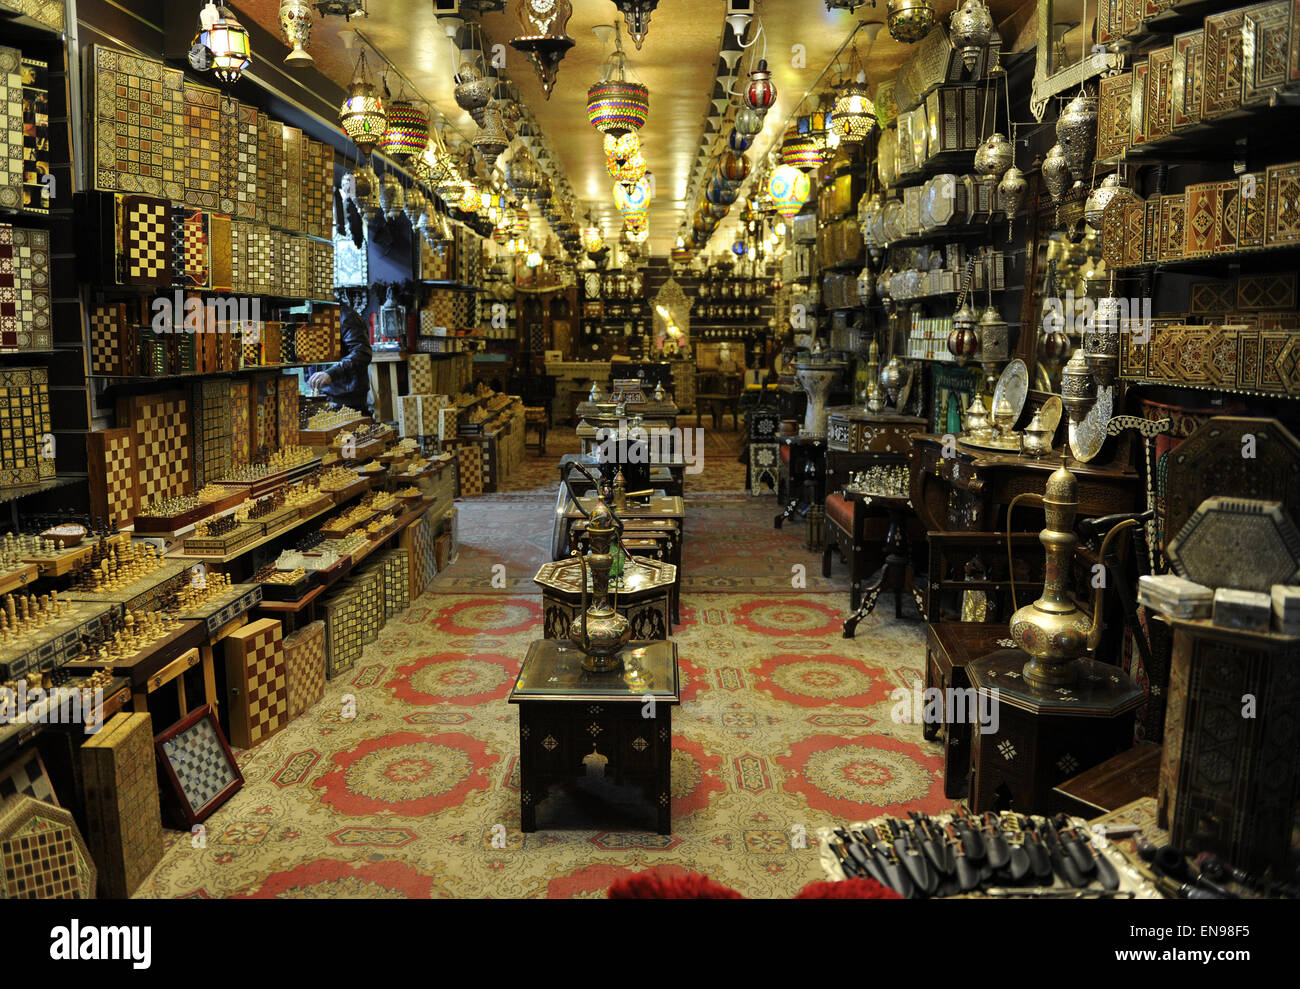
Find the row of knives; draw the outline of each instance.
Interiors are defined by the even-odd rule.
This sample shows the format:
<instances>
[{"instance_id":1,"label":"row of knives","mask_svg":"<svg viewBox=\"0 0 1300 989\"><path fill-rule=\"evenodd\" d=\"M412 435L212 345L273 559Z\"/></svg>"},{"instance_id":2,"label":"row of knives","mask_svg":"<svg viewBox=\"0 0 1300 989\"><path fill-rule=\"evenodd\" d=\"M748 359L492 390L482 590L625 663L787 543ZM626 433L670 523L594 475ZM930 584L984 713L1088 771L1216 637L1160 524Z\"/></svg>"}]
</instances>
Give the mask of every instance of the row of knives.
<instances>
[{"instance_id":1,"label":"row of knives","mask_svg":"<svg viewBox=\"0 0 1300 989\"><path fill-rule=\"evenodd\" d=\"M986 892L1014 887L1061 887L1074 890L1095 889L1100 896L1117 891L1121 883L1116 869L1086 832L1061 815L1049 819L1004 812L977 816L961 805L944 820L910 811L910 822L888 817L866 826L833 828L828 846L845 878L870 877L907 898L948 897L979 890Z\"/></svg>"}]
</instances>

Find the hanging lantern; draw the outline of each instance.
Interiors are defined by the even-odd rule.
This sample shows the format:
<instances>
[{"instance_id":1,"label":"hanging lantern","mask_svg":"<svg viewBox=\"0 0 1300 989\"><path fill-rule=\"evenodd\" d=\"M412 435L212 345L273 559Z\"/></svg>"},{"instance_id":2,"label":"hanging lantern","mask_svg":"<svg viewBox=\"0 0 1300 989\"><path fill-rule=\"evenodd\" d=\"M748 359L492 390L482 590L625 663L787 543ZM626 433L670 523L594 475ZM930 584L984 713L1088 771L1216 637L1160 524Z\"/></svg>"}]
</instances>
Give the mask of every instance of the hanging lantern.
<instances>
[{"instance_id":1,"label":"hanging lantern","mask_svg":"<svg viewBox=\"0 0 1300 989\"><path fill-rule=\"evenodd\" d=\"M485 107L483 113L484 119L482 128L474 137L471 142L476 151L480 154L489 170L493 168L499 155L509 146L509 140L506 134L499 106L494 102Z\"/></svg>"},{"instance_id":2,"label":"hanging lantern","mask_svg":"<svg viewBox=\"0 0 1300 989\"><path fill-rule=\"evenodd\" d=\"M999 180L1014 161L1014 149L1004 136L995 132L979 146L974 157L974 168L981 178Z\"/></svg>"},{"instance_id":3,"label":"hanging lantern","mask_svg":"<svg viewBox=\"0 0 1300 989\"><path fill-rule=\"evenodd\" d=\"M470 213L480 213L485 207L485 194L476 184L467 182L464 185L459 207L462 211Z\"/></svg>"},{"instance_id":4,"label":"hanging lantern","mask_svg":"<svg viewBox=\"0 0 1300 989\"><path fill-rule=\"evenodd\" d=\"M283 39L292 49L283 61L294 68L313 64L313 57L305 50L309 47L313 21L312 7L304 0L281 0L279 8L279 20Z\"/></svg>"},{"instance_id":5,"label":"hanging lantern","mask_svg":"<svg viewBox=\"0 0 1300 989\"><path fill-rule=\"evenodd\" d=\"M607 245L599 227L592 223L583 229L582 236L582 247L589 255L598 255L603 251L607 250Z\"/></svg>"},{"instance_id":6,"label":"hanging lantern","mask_svg":"<svg viewBox=\"0 0 1300 989\"><path fill-rule=\"evenodd\" d=\"M763 130L763 121L760 114L746 106L741 108L737 112L735 120L735 131L743 136L751 139Z\"/></svg>"},{"instance_id":7,"label":"hanging lantern","mask_svg":"<svg viewBox=\"0 0 1300 989\"><path fill-rule=\"evenodd\" d=\"M419 107L407 100L399 99L389 104L387 111L387 130L378 145L379 150L404 162L423 154L428 145L430 132L428 115Z\"/></svg>"},{"instance_id":8,"label":"hanging lantern","mask_svg":"<svg viewBox=\"0 0 1300 989\"><path fill-rule=\"evenodd\" d=\"M639 131L647 121L649 105L649 93L646 87L638 83L612 79L590 86L588 93L587 114L590 123L599 131L616 137L630 131Z\"/></svg>"},{"instance_id":9,"label":"hanging lantern","mask_svg":"<svg viewBox=\"0 0 1300 989\"><path fill-rule=\"evenodd\" d=\"M417 225L419 220L426 208L427 202L426 198L418 186L413 186L406 192L405 207L406 214L414 229Z\"/></svg>"},{"instance_id":10,"label":"hanging lantern","mask_svg":"<svg viewBox=\"0 0 1300 989\"><path fill-rule=\"evenodd\" d=\"M953 11L950 18L950 40L953 47L961 57L967 71L974 71L981 50L990 43L994 26L992 16L987 6L980 0L966 0L959 9Z\"/></svg>"},{"instance_id":11,"label":"hanging lantern","mask_svg":"<svg viewBox=\"0 0 1300 989\"><path fill-rule=\"evenodd\" d=\"M233 84L251 64L251 42L248 32L228 8L210 2L199 12L200 29L194 40L190 55L191 64L198 70L210 69L218 80L226 84Z\"/></svg>"},{"instance_id":12,"label":"hanging lantern","mask_svg":"<svg viewBox=\"0 0 1300 989\"><path fill-rule=\"evenodd\" d=\"M323 16L342 16L347 22L352 15L368 16L365 0L318 0L312 4Z\"/></svg>"},{"instance_id":13,"label":"hanging lantern","mask_svg":"<svg viewBox=\"0 0 1300 989\"><path fill-rule=\"evenodd\" d=\"M744 155L731 151L727 151L720 158L718 169L718 174L727 181L735 183L743 182L750 175L750 163Z\"/></svg>"},{"instance_id":14,"label":"hanging lantern","mask_svg":"<svg viewBox=\"0 0 1300 989\"><path fill-rule=\"evenodd\" d=\"M359 56L349 94L343 103L340 112L340 124L345 133L356 145L363 155L369 155L383 137L387 129L387 116L385 106L369 79L364 48Z\"/></svg>"},{"instance_id":15,"label":"hanging lantern","mask_svg":"<svg viewBox=\"0 0 1300 989\"><path fill-rule=\"evenodd\" d=\"M705 193L707 202L716 206L729 206L734 203L738 195L738 188L715 179L709 186Z\"/></svg>"},{"instance_id":16,"label":"hanging lantern","mask_svg":"<svg viewBox=\"0 0 1300 989\"><path fill-rule=\"evenodd\" d=\"M935 23L935 11L931 0L888 0L887 9L887 22L889 34L894 40L907 44L915 43L926 37Z\"/></svg>"},{"instance_id":17,"label":"hanging lantern","mask_svg":"<svg viewBox=\"0 0 1300 989\"><path fill-rule=\"evenodd\" d=\"M865 73L859 73L854 80L843 85L834 102L831 117L831 128L841 141L854 143L866 140L877 126L877 118L874 104L867 89Z\"/></svg>"},{"instance_id":18,"label":"hanging lantern","mask_svg":"<svg viewBox=\"0 0 1300 989\"><path fill-rule=\"evenodd\" d=\"M467 112L479 123L479 115L491 100L493 84L491 80L484 77L483 73L474 61L468 60L460 65L455 74L456 85L453 91L455 101L459 107Z\"/></svg>"},{"instance_id":19,"label":"hanging lantern","mask_svg":"<svg viewBox=\"0 0 1300 989\"><path fill-rule=\"evenodd\" d=\"M639 151L641 146L639 135L634 131L629 131L621 135L606 134L602 142L603 150L607 159L621 164L633 154Z\"/></svg>"},{"instance_id":20,"label":"hanging lantern","mask_svg":"<svg viewBox=\"0 0 1300 989\"><path fill-rule=\"evenodd\" d=\"M733 128L728 137L728 145L730 150L738 154L742 153L749 149L752 144L752 137L741 133L738 129Z\"/></svg>"},{"instance_id":21,"label":"hanging lantern","mask_svg":"<svg viewBox=\"0 0 1300 989\"><path fill-rule=\"evenodd\" d=\"M777 97L777 91L771 80L771 74L765 59L761 59L756 68L750 75L749 83L744 92L743 97L745 106L758 114L760 118L764 116L774 103Z\"/></svg>"},{"instance_id":22,"label":"hanging lantern","mask_svg":"<svg viewBox=\"0 0 1300 989\"><path fill-rule=\"evenodd\" d=\"M980 341L976 328L976 319L973 311L968 302L963 302L962 306L955 312L952 318L953 329L949 332L948 349L959 366L965 366L979 351Z\"/></svg>"},{"instance_id":23,"label":"hanging lantern","mask_svg":"<svg viewBox=\"0 0 1300 989\"><path fill-rule=\"evenodd\" d=\"M630 212L643 212L647 210L652 199L650 182L644 177L636 182L628 184L620 183L614 186L614 197L616 206L625 216Z\"/></svg>"},{"instance_id":24,"label":"hanging lantern","mask_svg":"<svg viewBox=\"0 0 1300 989\"><path fill-rule=\"evenodd\" d=\"M1043 160L1040 167L1040 173L1045 184L1054 201L1059 203L1069 184L1070 174L1064 151L1059 143L1052 146Z\"/></svg>"},{"instance_id":25,"label":"hanging lantern","mask_svg":"<svg viewBox=\"0 0 1300 989\"><path fill-rule=\"evenodd\" d=\"M1079 93L1062 110L1056 124L1056 136L1075 186L1080 186L1093 160L1097 127L1098 109L1098 98Z\"/></svg>"},{"instance_id":26,"label":"hanging lantern","mask_svg":"<svg viewBox=\"0 0 1300 989\"><path fill-rule=\"evenodd\" d=\"M800 134L796 127L792 127L785 133L780 152L780 161L783 166L793 166L806 171L819 167L823 162L822 153L816 146L815 140L809 133Z\"/></svg>"},{"instance_id":27,"label":"hanging lantern","mask_svg":"<svg viewBox=\"0 0 1300 989\"><path fill-rule=\"evenodd\" d=\"M516 12L522 33L511 40L510 45L528 56L537 74L548 101L555 84L559 65L567 52L576 43L565 32L573 11L571 0L518 0Z\"/></svg>"},{"instance_id":28,"label":"hanging lantern","mask_svg":"<svg viewBox=\"0 0 1300 989\"><path fill-rule=\"evenodd\" d=\"M1014 218L1018 213L1027 194L1028 184L1024 174L1012 164L1004 173L997 187L997 195L998 209L1002 211L1008 219Z\"/></svg>"},{"instance_id":29,"label":"hanging lantern","mask_svg":"<svg viewBox=\"0 0 1300 989\"><path fill-rule=\"evenodd\" d=\"M516 195L525 198L537 190L540 180L540 176L536 165L530 156L525 153L521 152L510 161L506 169L506 176L507 184Z\"/></svg>"},{"instance_id":30,"label":"hanging lantern","mask_svg":"<svg viewBox=\"0 0 1300 989\"><path fill-rule=\"evenodd\" d=\"M1104 178L1088 197L1085 204L1084 215L1086 222L1095 230L1100 232L1104 211L1110 203L1123 189L1118 172L1113 172Z\"/></svg>"},{"instance_id":31,"label":"hanging lantern","mask_svg":"<svg viewBox=\"0 0 1300 989\"><path fill-rule=\"evenodd\" d=\"M614 159L606 159L606 166L609 176L617 182L634 182L643 177L647 169L647 164L644 156L639 149L621 163Z\"/></svg>"},{"instance_id":32,"label":"hanging lantern","mask_svg":"<svg viewBox=\"0 0 1300 989\"><path fill-rule=\"evenodd\" d=\"M748 250L746 243L743 239L739 239L733 243L731 250L738 257L744 257Z\"/></svg>"},{"instance_id":33,"label":"hanging lantern","mask_svg":"<svg viewBox=\"0 0 1300 989\"><path fill-rule=\"evenodd\" d=\"M819 165L829 160L828 147L828 117L824 109L819 108L812 113L799 117L796 122L796 126L801 136L811 139L813 146L820 155Z\"/></svg>"},{"instance_id":34,"label":"hanging lantern","mask_svg":"<svg viewBox=\"0 0 1300 989\"><path fill-rule=\"evenodd\" d=\"M772 171L768 184L768 192L775 204L777 212L787 220L798 214L811 193L811 182L807 174L794 166L783 164Z\"/></svg>"},{"instance_id":35,"label":"hanging lantern","mask_svg":"<svg viewBox=\"0 0 1300 989\"><path fill-rule=\"evenodd\" d=\"M379 211L378 199L380 184L378 177L369 165L358 168L351 175L351 186L352 196L359 210L367 221L373 220Z\"/></svg>"},{"instance_id":36,"label":"hanging lantern","mask_svg":"<svg viewBox=\"0 0 1300 989\"><path fill-rule=\"evenodd\" d=\"M388 172L380 179L379 194L379 204L387 219L393 220L404 211L405 197L403 187L394 173Z\"/></svg>"}]
</instances>

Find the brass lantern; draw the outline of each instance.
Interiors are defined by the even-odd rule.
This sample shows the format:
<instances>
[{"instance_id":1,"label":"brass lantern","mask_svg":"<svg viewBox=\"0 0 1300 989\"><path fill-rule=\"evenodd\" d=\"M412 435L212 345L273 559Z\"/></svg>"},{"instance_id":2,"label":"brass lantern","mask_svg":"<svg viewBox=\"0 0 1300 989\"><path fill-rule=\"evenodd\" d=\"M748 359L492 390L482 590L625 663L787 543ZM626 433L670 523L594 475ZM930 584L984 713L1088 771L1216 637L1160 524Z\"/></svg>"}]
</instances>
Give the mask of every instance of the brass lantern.
<instances>
[{"instance_id":1,"label":"brass lantern","mask_svg":"<svg viewBox=\"0 0 1300 989\"><path fill-rule=\"evenodd\" d=\"M200 29L194 40L190 55L191 64L197 69L210 69L222 83L233 84L251 64L251 42L248 32L228 8L209 2L200 12Z\"/></svg>"},{"instance_id":2,"label":"brass lantern","mask_svg":"<svg viewBox=\"0 0 1300 989\"><path fill-rule=\"evenodd\" d=\"M394 220L405 210L405 196L403 188L397 177L392 172L388 172L381 179L379 189L379 205L388 220Z\"/></svg>"},{"instance_id":3,"label":"brass lantern","mask_svg":"<svg viewBox=\"0 0 1300 989\"><path fill-rule=\"evenodd\" d=\"M877 126L875 107L867 89L865 72L859 72L855 79L846 83L841 87L833 105L831 116L831 127L842 142L853 143L866 140Z\"/></svg>"},{"instance_id":4,"label":"brass lantern","mask_svg":"<svg viewBox=\"0 0 1300 989\"><path fill-rule=\"evenodd\" d=\"M961 7L953 11L950 20L950 40L962 59L967 71L973 71L981 50L990 43L994 26L992 16L987 6L980 0L965 0Z\"/></svg>"},{"instance_id":5,"label":"brass lantern","mask_svg":"<svg viewBox=\"0 0 1300 989\"><path fill-rule=\"evenodd\" d=\"M497 103L493 102L483 109L483 127L474 137L471 142L476 151L481 155L488 169L492 169L498 157L509 146L509 140L505 132L501 112Z\"/></svg>"},{"instance_id":6,"label":"brass lantern","mask_svg":"<svg viewBox=\"0 0 1300 989\"><path fill-rule=\"evenodd\" d=\"M887 9L887 23L889 34L894 40L907 44L915 43L925 38L935 23L935 11L931 0L888 0Z\"/></svg>"},{"instance_id":7,"label":"brass lantern","mask_svg":"<svg viewBox=\"0 0 1300 989\"><path fill-rule=\"evenodd\" d=\"M293 49L283 62L294 67L313 65L313 57L305 50L309 47L313 21L312 7L304 0L281 0L279 8L279 20L284 41Z\"/></svg>"},{"instance_id":8,"label":"brass lantern","mask_svg":"<svg viewBox=\"0 0 1300 989\"><path fill-rule=\"evenodd\" d=\"M364 48L360 53L348 95L340 108L340 124L345 133L356 145L363 155L369 155L387 132L387 113L383 102L370 81Z\"/></svg>"},{"instance_id":9,"label":"brass lantern","mask_svg":"<svg viewBox=\"0 0 1300 989\"><path fill-rule=\"evenodd\" d=\"M1060 389L1062 400L1071 422L1077 424L1083 421L1096 403L1098 395L1097 385L1082 349L1077 349L1061 372Z\"/></svg>"}]
</instances>

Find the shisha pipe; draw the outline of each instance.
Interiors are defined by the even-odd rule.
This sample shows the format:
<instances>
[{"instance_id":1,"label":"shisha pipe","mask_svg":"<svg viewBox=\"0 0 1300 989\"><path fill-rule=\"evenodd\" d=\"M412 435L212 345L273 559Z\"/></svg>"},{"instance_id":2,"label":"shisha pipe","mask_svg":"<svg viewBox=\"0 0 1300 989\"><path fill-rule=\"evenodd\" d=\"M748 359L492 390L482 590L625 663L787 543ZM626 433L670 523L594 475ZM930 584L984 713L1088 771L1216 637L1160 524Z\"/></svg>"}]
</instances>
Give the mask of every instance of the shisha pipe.
<instances>
[{"instance_id":1,"label":"shisha pipe","mask_svg":"<svg viewBox=\"0 0 1300 989\"><path fill-rule=\"evenodd\" d=\"M582 505L581 498L573 486L572 470L576 468L593 484L598 501L604 501L601 491L602 479L599 475L593 474L586 465L579 462L570 462L564 478L564 484L575 505L586 520L590 521L591 515ZM615 530L614 541L621 551L627 565L642 566L629 552L623 542L624 522L618 516L611 505L606 501L605 506L612 518Z\"/></svg>"}]
</instances>

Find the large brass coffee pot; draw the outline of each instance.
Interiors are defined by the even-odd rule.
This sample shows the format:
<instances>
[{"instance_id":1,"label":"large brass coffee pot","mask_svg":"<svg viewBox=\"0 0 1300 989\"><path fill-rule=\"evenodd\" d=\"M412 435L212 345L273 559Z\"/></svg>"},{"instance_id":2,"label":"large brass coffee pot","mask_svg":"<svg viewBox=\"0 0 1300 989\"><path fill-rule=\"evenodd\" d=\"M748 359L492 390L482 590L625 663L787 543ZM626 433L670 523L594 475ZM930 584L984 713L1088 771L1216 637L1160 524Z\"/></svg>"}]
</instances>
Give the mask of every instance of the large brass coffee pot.
<instances>
[{"instance_id":1,"label":"large brass coffee pot","mask_svg":"<svg viewBox=\"0 0 1300 989\"><path fill-rule=\"evenodd\" d=\"M1084 653L1096 651L1103 626L1104 580L1095 588L1091 617L1077 606L1070 594L1070 578L1074 553L1078 540L1073 530L1078 508L1078 485L1074 474L1063 465L1049 477L1044 494L1028 493L1018 495L1009 505L1008 514L1022 498L1037 499L1043 504L1047 523L1038 536L1046 554L1043 592L1038 599L1014 612L1010 622L1011 639L1030 657L1021 674L1033 687L1068 686L1078 679L1078 660ZM1137 524L1136 519L1127 519L1110 529L1102 543L1099 559L1104 564L1110 544L1117 534Z\"/></svg>"},{"instance_id":2,"label":"large brass coffee pot","mask_svg":"<svg viewBox=\"0 0 1300 989\"><path fill-rule=\"evenodd\" d=\"M598 502L588 519L587 532L591 551L584 557L579 550L572 551L581 563L582 595L580 620L571 627L571 641L587 655L582 668L594 672L618 670L622 664L618 653L631 637L631 625L610 600L609 582L613 559L611 550L617 531L614 517L603 502ZM592 591L588 591L588 569Z\"/></svg>"}]
</instances>

